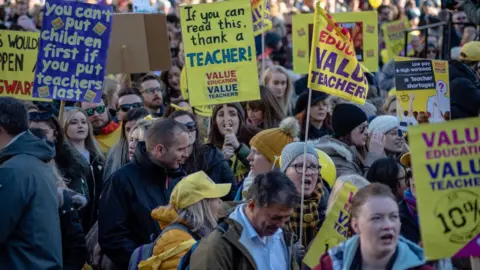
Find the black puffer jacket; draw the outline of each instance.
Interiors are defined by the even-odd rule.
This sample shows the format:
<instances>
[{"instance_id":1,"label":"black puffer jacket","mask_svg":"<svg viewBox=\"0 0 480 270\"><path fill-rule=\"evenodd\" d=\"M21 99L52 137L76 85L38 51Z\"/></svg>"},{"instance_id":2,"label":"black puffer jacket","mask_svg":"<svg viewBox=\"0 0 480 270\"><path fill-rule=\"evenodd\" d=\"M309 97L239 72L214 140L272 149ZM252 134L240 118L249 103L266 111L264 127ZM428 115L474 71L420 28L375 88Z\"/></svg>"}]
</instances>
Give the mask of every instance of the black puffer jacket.
<instances>
[{"instance_id":1,"label":"black puffer jacket","mask_svg":"<svg viewBox=\"0 0 480 270\"><path fill-rule=\"evenodd\" d=\"M103 184L103 180L104 164L102 160L98 157L91 154L90 157L89 173L87 177L88 193L89 200L85 210L85 213L82 218L82 225L86 233L89 231L98 218L98 207L100 196L102 190Z\"/></svg>"},{"instance_id":2,"label":"black puffer jacket","mask_svg":"<svg viewBox=\"0 0 480 270\"><path fill-rule=\"evenodd\" d=\"M63 266L63 270L78 270L82 269L87 260L88 256L86 246L85 235L81 225L78 213L74 208L72 198L68 190L62 189L57 189L59 197L59 206L60 224L62 236L62 244Z\"/></svg>"},{"instance_id":3,"label":"black puffer jacket","mask_svg":"<svg viewBox=\"0 0 480 270\"><path fill-rule=\"evenodd\" d=\"M171 171L152 162L148 156L144 142L139 142L132 161L112 174L105 182L104 188L100 199L98 227L99 231L99 243L103 253L108 256L119 270L127 269L130 257L136 247L150 243L161 231L158 223L151 218L151 211L157 207L167 205L176 182L187 174L180 170Z\"/></svg>"},{"instance_id":4,"label":"black puffer jacket","mask_svg":"<svg viewBox=\"0 0 480 270\"><path fill-rule=\"evenodd\" d=\"M471 117L475 117L479 115L480 103L480 82L472 69L466 65L458 61L453 60L449 62L450 91L451 101L451 118L455 119Z\"/></svg>"},{"instance_id":5,"label":"black puffer jacket","mask_svg":"<svg viewBox=\"0 0 480 270\"><path fill-rule=\"evenodd\" d=\"M232 171L229 163L224 157L222 152L216 147L212 144L206 144L202 145L197 156L191 155L187 160L184 168L187 174L191 174L199 171L203 171L216 183L228 183L233 184L229 194L221 199L227 201L232 201L234 200L237 188L236 184L235 177Z\"/></svg>"}]
</instances>

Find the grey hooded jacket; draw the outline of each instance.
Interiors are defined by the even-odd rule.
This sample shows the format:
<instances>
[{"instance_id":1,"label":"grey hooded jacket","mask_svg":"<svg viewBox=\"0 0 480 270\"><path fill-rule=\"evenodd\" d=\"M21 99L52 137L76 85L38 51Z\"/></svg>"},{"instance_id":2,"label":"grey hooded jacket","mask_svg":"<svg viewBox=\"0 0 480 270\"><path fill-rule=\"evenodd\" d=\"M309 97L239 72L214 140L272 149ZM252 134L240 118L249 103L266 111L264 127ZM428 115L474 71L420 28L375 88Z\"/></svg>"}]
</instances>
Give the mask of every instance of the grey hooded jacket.
<instances>
[{"instance_id":1,"label":"grey hooded jacket","mask_svg":"<svg viewBox=\"0 0 480 270\"><path fill-rule=\"evenodd\" d=\"M0 150L0 269L34 269L51 270L62 269L62 255L61 234L58 210L58 204L56 185L52 167L48 162L54 157L55 153L53 145L37 138L28 131L18 137L13 143Z\"/></svg>"}]
</instances>

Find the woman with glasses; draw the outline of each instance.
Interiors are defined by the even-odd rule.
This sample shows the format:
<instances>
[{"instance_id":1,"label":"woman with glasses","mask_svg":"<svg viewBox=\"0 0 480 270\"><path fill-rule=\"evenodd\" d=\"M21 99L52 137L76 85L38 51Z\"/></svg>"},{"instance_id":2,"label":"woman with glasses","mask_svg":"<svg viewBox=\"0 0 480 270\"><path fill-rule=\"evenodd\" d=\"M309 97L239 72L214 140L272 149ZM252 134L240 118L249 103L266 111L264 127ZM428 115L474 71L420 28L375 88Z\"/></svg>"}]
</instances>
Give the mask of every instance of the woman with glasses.
<instances>
[{"instance_id":1,"label":"woman with glasses","mask_svg":"<svg viewBox=\"0 0 480 270\"><path fill-rule=\"evenodd\" d=\"M354 174L365 175L365 173L374 161L384 156L384 144L385 139L383 134L376 132L372 132L367 146L367 132L368 126L367 117L364 111L354 104L346 103L336 105L332 115L332 125L334 136L325 136L315 142L315 147L323 151L333 159L337 172L337 177L347 174Z\"/></svg>"},{"instance_id":2,"label":"woman with glasses","mask_svg":"<svg viewBox=\"0 0 480 270\"><path fill-rule=\"evenodd\" d=\"M411 175L411 171L406 169L400 162L392 158L381 158L373 163L367 173L366 178L369 182L374 183L376 182L384 184L390 187L393 193L396 197L397 201L401 201L404 197L404 191L408 188Z\"/></svg>"},{"instance_id":3,"label":"woman with glasses","mask_svg":"<svg viewBox=\"0 0 480 270\"><path fill-rule=\"evenodd\" d=\"M87 215L82 220L83 227L86 232L93 226L97 219L98 203L102 189L103 177L103 170L105 161L105 157L102 152L93 134L92 128L87 119L87 116L85 112L78 108L75 108L65 111L63 126L63 130L65 131L66 138L71 144L85 159L89 165L89 172L87 175L87 182L90 200L86 208Z\"/></svg>"},{"instance_id":4,"label":"woman with glasses","mask_svg":"<svg viewBox=\"0 0 480 270\"><path fill-rule=\"evenodd\" d=\"M280 170L285 173L294 184L299 195L304 194L303 209L303 234L300 243L305 247L309 246L310 242L314 239L323 223L326 213L329 193L325 188L320 173L321 165L320 167L317 151L312 145L302 142L294 142L285 146L281 153ZM300 202L286 225L285 229L299 236L300 229L301 207ZM305 176L302 193L302 178L304 164L305 166ZM304 155L305 144L307 144L307 154Z\"/></svg>"},{"instance_id":5,"label":"woman with glasses","mask_svg":"<svg viewBox=\"0 0 480 270\"><path fill-rule=\"evenodd\" d=\"M169 118L185 125L189 131L189 143L188 152L189 156L182 168L188 175L199 171L203 171L216 183L222 183L233 184L229 194L221 199L228 201L232 201L234 198L236 190L236 184L234 175L227 160L225 160L222 152L212 144L203 144L200 139L200 135L198 131L198 127L193 114L187 111L181 110L177 110L170 115Z\"/></svg>"}]
</instances>

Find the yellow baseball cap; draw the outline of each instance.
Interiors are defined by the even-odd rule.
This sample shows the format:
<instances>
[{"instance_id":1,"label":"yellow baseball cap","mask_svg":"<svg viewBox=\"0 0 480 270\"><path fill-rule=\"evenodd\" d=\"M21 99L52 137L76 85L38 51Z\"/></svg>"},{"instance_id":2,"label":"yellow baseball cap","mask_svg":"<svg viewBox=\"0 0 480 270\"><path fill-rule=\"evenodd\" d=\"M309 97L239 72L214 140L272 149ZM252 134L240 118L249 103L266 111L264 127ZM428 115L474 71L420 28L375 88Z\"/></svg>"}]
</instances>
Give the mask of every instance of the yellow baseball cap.
<instances>
[{"instance_id":1,"label":"yellow baseball cap","mask_svg":"<svg viewBox=\"0 0 480 270\"><path fill-rule=\"evenodd\" d=\"M462 60L476 62L480 61L480 42L478 41L471 41L462 46L460 54L460 59Z\"/></svg>"},{"instance_id":2,"label":"yellow baseball cap","mask_svg":"<svg viewBox=\"0 0 480 270\"><path fill-rule=\"evenodd\" d=\"M182 179L175 187L171 195L170 200L171 205L178 209L183 209L196 203L204 199L208 199L219 198L226 196L230 192L231 188L231 184L217 184L206 175L203 171L199 171L199 172L191 174Z\"/></svg>"}]
</instances>

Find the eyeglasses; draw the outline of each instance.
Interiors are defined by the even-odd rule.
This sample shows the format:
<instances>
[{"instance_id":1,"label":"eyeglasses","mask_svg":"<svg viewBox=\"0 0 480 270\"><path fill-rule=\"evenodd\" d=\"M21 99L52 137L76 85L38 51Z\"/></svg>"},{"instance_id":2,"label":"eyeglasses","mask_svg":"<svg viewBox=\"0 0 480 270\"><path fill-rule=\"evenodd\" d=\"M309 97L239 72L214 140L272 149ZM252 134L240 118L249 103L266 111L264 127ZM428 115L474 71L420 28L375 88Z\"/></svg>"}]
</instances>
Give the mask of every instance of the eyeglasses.
<instances>
[{"instance_id":1,"label":"eyeglasses","mask_svg":"<svg viewBox=\"0 0 480 270\"><path fill-rule=\"evenodd\" d=\"M143 103L137 102L138 103L126 104L119 105L119 108L116 110L119 111L127 112L130 111L132 109L139 108L143 106Z\"/></svg>"},{"instance_id":2,"label":"eyeglasses","mask_svg":"<svg viewBox=\"0 0 480 270\"><path fill-rule=\"evenodd\" d=\"M105 111L105 107L106 109L105 105L100 105L102 106L99 106L95 108L90 108L85 110L86 113L89 117L94 115L95 111L96 112L100 115L104 113Z\"/></svg>"},{"instance_id":3,"label":"eyeglasses","mask_svg":"<svg viewBox=\"0 0 480 270\"><path fill-rule=\"evenodd\" d=\"M306 166L306 168L305 172L307 172L309 171L315 174L318 174L321 168L321 166L320 165L316 165L312 164L313 165ZM294 164L290 166L288 166L294 168L297 174L303 174L303 164Z\"/></svg>"},{"instance_id":4,"label":"eyeglasses","mask_svg":"<svg viewBox=\"0 0 480 270\"><path fill-rule=\"evenodd\" d=\"M39 121L45 121L49 120L53 117L53 113L51 112L30 112L29 115L29 120L32 121L38 122Z\"/></svg>"},{"instance_id":5,"label":"eyeglasses","mask_svg":"<svg viewBox=\"0 0 480 270\"><path fill-rule=\"evenodd\" d=\"M152 87L154 88L149 88L142 91L141 93L153 94L157 92L162 93L162 89L159 87Z\"/></svg>"},{"instance_id":6,"label":"eyeglasses","mask_svg":"<svg viewBox=\"0 0 480 270\"><path fill-rule=\"evenodd\" d=\"M405 168L405 176L403 177L397 178L397 181L405 181L406 185L409 185L410 181L413 177L412 171L410 170L411 169Z\"/></svg>"},{"instance_id":7,"label":"eyeglasses","mask_svg":"<svg viewBox=\"0 0 480 270\"><path fill-rule=\"evenodd\" d=\"M197 127L195 122L188 122L184 124L190 132L196 131Z\"/></svg>"}]
</instances>

